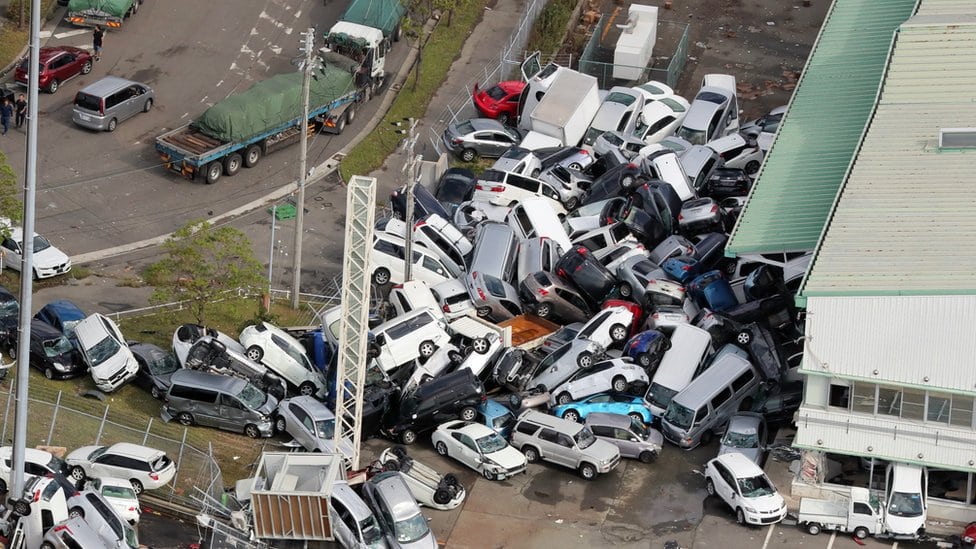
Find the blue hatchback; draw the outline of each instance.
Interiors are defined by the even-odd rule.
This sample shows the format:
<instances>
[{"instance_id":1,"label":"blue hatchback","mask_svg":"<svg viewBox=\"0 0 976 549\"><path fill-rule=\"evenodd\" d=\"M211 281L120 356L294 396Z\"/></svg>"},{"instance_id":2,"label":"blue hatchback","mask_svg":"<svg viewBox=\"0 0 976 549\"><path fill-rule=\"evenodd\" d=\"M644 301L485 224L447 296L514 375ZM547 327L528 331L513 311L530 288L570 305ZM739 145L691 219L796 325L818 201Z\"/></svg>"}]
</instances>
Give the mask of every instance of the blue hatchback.
<instances>
[{"instance_id":1,"label":"blue hatchback","mask_svg":"<svg viewBox=\"0 0 976 549\"><path fill-rule=\"evenodd\" d=\"M713 270L698 276L686 285L687 294L702 308L708 308L714 311L724 311L739 305L737 300L730 284L723 276L721 271Z\"/></svg>"},{"instance_id":2,"label":"blue hatchback","mask_svg":"<svg viewBox=\"0 0 976 549\"><path fill-rule=\"evenodd\" d=\"M516 419L511 409L500 403L492 399L488 399L481 404L478 409L478 417L479 421L494 430L507 440L510 437L512 428L515 423Z\"/></svg>"},{"instance_id":3,"label":"blue hatchback","mask_svg":"<svg viewBox=\"0 0 976 549\"><path fill-rule=\"evenodd\" d=\"M639 420L646 424L650 424L653 419L653 414L647 407L641 397L623 394L605 393L598 393L578 401L553 407L551 413L558 417L578 422L582 421L589 413L600 412L623 414Z\"/></svg>"},{"instance_id":4,"label":"blue hatchback","mask_svg":"<svg viewBox=\"0 0 976 549\"><path fill-rule=\"evenodd\" d=\"M75 333L75 326L87 316L79 307L69 300L57 300L47 304L34 315L34 319L42 321L50 325L65 335L76 349L79 348L78 342Z\"/></svg>"},{"instance_id":5,"label":"blue hatchback","mask_svg":"<svg viewBox=\"0 0 976 549\"><path fill-rule=\"evenodd\" d=\"M670 339L663 333L657 330L646 330L635 335L625 343L623 353L632 359L647 371L651 371L656 369L664 354L671 346Z\"/></svg>"}]
</instances>

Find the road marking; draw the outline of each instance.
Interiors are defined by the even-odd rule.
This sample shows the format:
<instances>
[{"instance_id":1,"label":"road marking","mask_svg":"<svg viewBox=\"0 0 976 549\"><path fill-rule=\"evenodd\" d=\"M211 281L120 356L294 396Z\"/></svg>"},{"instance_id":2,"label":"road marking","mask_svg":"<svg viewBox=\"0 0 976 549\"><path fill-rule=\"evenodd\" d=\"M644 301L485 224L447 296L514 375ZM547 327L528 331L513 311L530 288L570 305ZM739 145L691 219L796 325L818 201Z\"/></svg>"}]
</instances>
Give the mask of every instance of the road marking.
<instances>
[{"instance_id":1,"label":"road marking","mask_svg":"<svg viewBox=\"0 0 976 549\"><path fill-rule=\"evenodd\" d=\"M892 546L892 549L898 549L898 541L895 541Z\"/></svg>"},{"instance_id":2,"label":"road marking","mask_svg":"<svg viewBox=\"0 0 976 549\"><path fill-rule=\"evenodd\" d=\"M185 113L179 118L184 119L188 116L189 116L189 113L187 113L189 112Z\"/></svg>"},{"instance_id":3,"label":"road marking","mask_svg":"<svg viewBox=\"0 0 976 549\"><path fill-rule=\"evenodd\" d=\"M215 87L219 87L223 84L224 80L223 79L216 83Z\"/></svg>"},{"instance_id":4,"label":"road marking","mask_svg":"<svg viewBox=\"0 0 976 549\"><path fill-rule=\"evenodd\" d=\"M828 542L827 548L825 549L831 549L833 545L836 538L837 532L836 530L835 530L831 532L831 536Z\"/></svg>"},{"instance_id":5,"label":"road marking","mask_svg":"<svg viewBox=\"0 0 976 549\"><path fill-rule=\"evenodd\" d=\"M51 31L40 31L39 36L39 38L45 39L50 37L51 35Z\"/></svg>"},{"instance_id":6,"label":"road marking","mask_svg":"<svg viewBox=\"0 0 976 549\"><path fill-rule=\"evenodd\" d=\"M206 102L206 101L208 98L208 96L204 96L200 101L201 103Z\"/></svg>"},{"instance_id":7,"label":"road marking","mask_svg":"<svg viewBox=\"0 0 976 549\"><path fill-rule=\"evenodd\" d=\"M84 29L74 30L60 33L52 35L57 39L61 39L73 36L89 33L91 31ZM42 31L42 38L44 33ZM46 32L51 33L48 31L44 31Z\"/></svg>"},{"instance_id":8,"label":"road marking","mask_svg":"<svg viewBox=\"0 0 976 549\"><path fill-rule=\"evenodd\" d=\"M766 549L773 533L774 528L775 524L771 524L768 529L766 537L762 547L762 549Z\"/></svg>"},{"instance_id":9,"label":"road marking","mask_svg":"<svg viewBox=\"0 0 976 549\"><path fill-rule=\"evenodd\" d=\"M299 18L301 16L302 12L301 10L298 10L294 15L295 18ZM286 7L286 12L289 8L290 10L290 7Z\"/></svg>"}]
</instances>

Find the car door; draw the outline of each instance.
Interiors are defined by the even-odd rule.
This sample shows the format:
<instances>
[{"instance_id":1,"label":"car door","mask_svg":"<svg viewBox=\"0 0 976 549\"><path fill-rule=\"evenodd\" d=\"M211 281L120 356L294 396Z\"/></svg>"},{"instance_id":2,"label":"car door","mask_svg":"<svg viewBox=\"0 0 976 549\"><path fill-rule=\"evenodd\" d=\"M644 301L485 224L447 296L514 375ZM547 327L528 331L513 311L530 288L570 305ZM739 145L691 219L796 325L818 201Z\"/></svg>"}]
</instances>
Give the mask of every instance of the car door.
<instances>
[{"instance_id":1,"label":"car door","mask_svg":"<svg viewBox=\"0 0 976 549\"><path fill-rule=\"evenodd\" d=\"M454 448L457 455L453 456L461 462L475 470L480 470L481 463L480 462L481 455L473 439L469 436L463 433L453 432L452 437L458 443Z\"/></svg>"},{"instance_id":2,"label":"car door","mask_svg":"<svg viewBox=\"0 0 976 549\"><path fill-rule=\"evenodd\" d=\"M33 338L33 331L29 347L29 364L42 369L44 368L46 360L46 355L42 340L34 337Z\"/></svg>"},{"instance_id":3,"label":"car door","mask_svg":"<svg viewBox=\"0 0 976 549\"><path fill-rule=\"evenodd\" d=\"M76 67L77 55L70 53L65 53L60 56L53 62L56 66L54 72L56 78L62 82L76 75L80 72L80 66Z\"/></svg>"},{"instance_id":4,"label":"car door","mask_svg":"<svg viewBox=\"0 0 976 549\"><path fill-rule=\"evenodd\" d=\"M21 248L20 244L8 236L4 238L0 245L3 249L3 265L13 268L19 271L21 267Z\"/></svg>"},{"instance_id":5,"label":"car door","mask_svg":"<svg viewBox=\"0 0 976 549\"><path fill-rule=\"evenodd\" d=\"M733 495L736 491L736 485L734 477L730 471L721 463L716 462L712 465L718 474L713 480L716 492L727 505L734 506L734 501Z\"/></svg>"},{"instance_id":6,"label":"car door","mask_svg":"<svg viewBox=\"0 0 976 549\"><path fill-rule=\"evenodd\" d=\"M346 508L334 495L330 500L329 510L330 520L334 535L340 543L341 546L347 548L360 547L358 540L354 537L353 532L356 532L356 525L352 516Z\"/></svg>"},{"instance_id":7,"label":"car door","mask_svg":"<svg viewBox=\"0 0 976 549\"><path fill-rule=\"evenodd\" d=\"M529 444L537 445L539 449L540 454L543 459L556 463L560 463L559 459L555 454L559 454L557 442L556 442L558 433L554 430L549 428L544 427L539 430L536 436L536 440L530 440Z\"/></svg>"},{"instance_id":8,"label":"car door","mask_svg":"<svg viewBox=\"0 0 976 549\"><path fill-rule=\"evenodd\" d=\"M106 452L94 460L91 465L89 476L94 477L113 477L126 479L130 478L128 469L126 467L125 459L121 456Z\"/></svg>"},{"instance_id":9,"label":"car door","mask_svg":"<svg viewBox=\"0 0 976 549\"><path fill-rule=\"evenodd\" d=\"M564 433L557 433L556 443L558 448L554 455L554 461L567 467L576 468L576 460L575 441L568 435Z\"/></svg>"},{"instance_id":10,"label":"car door","mask_svg":"<svg viewBox=\"0 0 976 549\"><path fill-rule=\"evenodd\" d=\"M639 454L639 449L636 436L632 433L629 430L617 427L613 427L613 437L616 445L620 451L622 457L635 457Z\"/></svg>"},{"instance_id":11,"label":"car door","mask_svg":"<svg viewBox=\"0 0 976 549\"><path fill-rule=\"evenodd\" d=\"M145 93L145 88L135 85L128 87L125 92L127 97L124 103L124 111L119 118L127 119L142 111L141 95Z\"/></svg>"},{"instance_id":12,"label":"car door","mask_svg":"<svg viewBox=\"0 0 976 549\"><path fill-rule=\"evenodd\" d=\"M236 398L226 394L220 394L218 399L219 409L218 421L221 428L233 431L243 431L245 425L249 422L245 412L245 406Z\"/></svg>"},{"instance_id":13,"label":"car door","mask_svg":"<svg viewBox=\"0 0 976 549\"><path fill-rule=\"evenodd\" d=\"M287 432L293 436L295 440L307 448L316 446L317 442L314 438L314 422L306 411L300 406L294 402L289 402L288 407L291 417L286 416L286 422L292 422Z\"/></svg>"}]
</instances>

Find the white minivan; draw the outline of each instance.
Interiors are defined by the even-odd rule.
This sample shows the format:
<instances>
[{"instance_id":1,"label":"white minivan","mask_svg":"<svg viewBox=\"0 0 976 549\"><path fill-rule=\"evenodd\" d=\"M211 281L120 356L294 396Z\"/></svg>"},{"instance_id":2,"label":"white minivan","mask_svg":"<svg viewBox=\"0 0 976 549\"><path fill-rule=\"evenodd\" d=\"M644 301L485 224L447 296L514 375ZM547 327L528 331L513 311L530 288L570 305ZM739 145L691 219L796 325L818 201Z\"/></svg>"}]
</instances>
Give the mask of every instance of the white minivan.
<instances>
[{"instance_id":1,"label":"white minivan","mask_svg":"<svg viewBox=\"0 0 976 549\"><path fill-rule=\"evenodd\" d=\"M111 393L136 376L139 366L128 346L122 333L113 321L98 313L93 313L78 323L75 330L81 352L89 366L94 383L99 390Z\"/></svg>"},{"instance_id":2,"label":"white minivan","mask_svg":"<svg viewBox=\"0 0 976 549\"><path fill-rule=\"evenodd\" d=\"M405 276L404 258L405 254L405 243L404 239L385 233L375 233L373 245L371 252L370 263L373 269L372 274L373 282L381 286L391 282L398 283L404 282ZM432 252L421 245L415 245L413 249L412 275L414 279L421 280L433 285L457 276Z\"/></svg>"},{"instance_id":3,"label":"white minivan","mask_svg":"<svg viewBox=\"0 0 976 549\"><path fill-rule=\"evenodd\" d=\"M415 280L394 285L391 289L387 299L395 312L396 316L401 316L416 309L428 308L438 316L443 317L443 312L429 285L425 281ZM465 297L467 297L466 291L461 283Z\"/></svg>"},{"instance_id":4,"label":"white minivan","mask_svg":"<svg viewBox=\"0 0 976 549\"><path fill-rule=\"evenodd\" d=\"M544 237L552 240L565 251L571 248L571 242L561 222L547 200L536 197L523 199L514 206L506 217L506 222L514 230L518 240L523 240Z\"/></svg>"},{"instance_id":5,"label":"white minivan","mask_svg":"<svg viewBox=\"0 0 976 549\"><path fill-rule=\"evenodd\" d=\"M430 357L436 349L449 342L451 335L447 332L444 320L428 309L422 308L397 317L378 326L374 330L376 345L380 348L380 353L376 360L385 372L391 372L415 359Z\"/></svg>"},{"instance_id":6,"label":"white minivan","mask_svg":"<svg viewBox=\"0 0 976 549\"><path fill-rule=\"evenodd\" d=\"M662 417L673 397L690 383L703 369L706 359L712 348L711 336L709 332L689 324L680 324L675 327L670 339L672 345L665 353L652 379L645 397L645 403L656 417Z\"/></svg>"}]
</instances>

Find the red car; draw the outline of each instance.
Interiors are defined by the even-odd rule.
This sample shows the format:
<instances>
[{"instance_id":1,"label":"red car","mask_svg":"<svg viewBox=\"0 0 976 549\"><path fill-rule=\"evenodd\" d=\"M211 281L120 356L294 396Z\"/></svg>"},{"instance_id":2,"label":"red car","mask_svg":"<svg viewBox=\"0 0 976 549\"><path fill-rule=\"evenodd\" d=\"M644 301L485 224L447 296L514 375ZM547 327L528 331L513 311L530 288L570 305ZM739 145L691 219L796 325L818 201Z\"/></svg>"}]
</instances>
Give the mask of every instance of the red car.
<instances>
[{"instance_id":1,"label":"red car","mask_svg":"<svg viewBox=\"0 0 976 549\"><path fill-rule=\"evenodd\" d=\"M92 58L90 53L82 49L69 46L57 46L53 47L41 47L39 57L40 70L39 79L39 88L53 94L57 91L62 83L81 74L89 74L92 69ZM28 85L28 69L29 59L25 58L16 69L15 79L19 84Z\"/></svg>"},{"instance_id":2,"label":"red car","mask_svg":"<svg viewBox=\"0 0 976 549\"><path fill-rule=\"evenodd\" d=\"M504 124L515 121L518 115L518 108L520 96L526 84L521 81L503 81L485 90L480 89L478 83L474 84L473 99L476 108L483 117L496 119Z\"/></svg>"}]
</instances>

